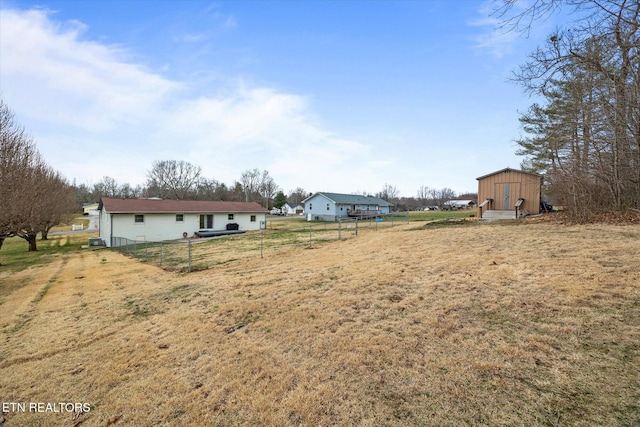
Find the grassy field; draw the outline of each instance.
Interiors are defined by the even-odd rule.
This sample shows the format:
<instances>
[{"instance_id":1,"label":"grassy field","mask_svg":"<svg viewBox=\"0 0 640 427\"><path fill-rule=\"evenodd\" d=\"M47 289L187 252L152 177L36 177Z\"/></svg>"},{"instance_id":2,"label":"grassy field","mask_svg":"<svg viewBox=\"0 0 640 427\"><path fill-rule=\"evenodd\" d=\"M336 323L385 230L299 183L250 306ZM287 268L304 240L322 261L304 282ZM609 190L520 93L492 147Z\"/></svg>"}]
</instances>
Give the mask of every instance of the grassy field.
<instances>
[{"instance_id":1,"label":"grassy field","mask_svg":"<svg viewBox=\"0 0 640 427\"><path fill-rule=\"evenodd\" d=\"M405 213L385 216L380 223L373 219L354 221L333 222L321 221L307 221L301 216L279 217L272 217L267 222L266 230L255 231L243 234L205 239L180 240L160 242L133 242L118 249L124 253L161 266L168 269L179 271L197 271L215 268L219 265L244 259L271 257L279 257L282 251L291 251L294 247L311 249L316 245L337 240L345 240L361 234L412 222L438 221L446 216L425 216L420 214L410 217ZM469 217L469 213L463 215L459 213L452 218L462 218Z\"/></svg>"},{"instance_id":2,"label":"grassy field","mask_svg":"<svg viewBox=\"0 0 640 427\"><path fill-rule=\"evenodd\" d=\"M389 215L384 218L385 223L389 223L393 221L399 223L407 221L407 214L410 221L435 221L452 218L468 218L477 215L477 210L459 210L457 211L423 211L401 212ZM298 216L276 217L269 215L267 222L267 229L274 230L304 228L310 225L325 225L329 223L323 221L307 221L304 216Z\"/></svg>"},{"instance_id":3,"label":"grassy field","mask_svg":"<svg viewBox=\"0 0 640 427\"><path fill-rule=\"evenodd\" d=\"M279 256L234 259L210 269L188 274L167 271L108 250L80 250L87 237L57 236L38 253L19 258L11 243L0 251L0 391L3 402L70 402L91 404L90 413L14 411L3 414L5 426L234 425L456 426L463 425L591 426L640 426L640 226L560 225L550 222L487 223L414 221L339 241L319 242L310 249L293 244L279 249ZM223 249L233 258L233 244Z\"/></svg>"}]
</instances>

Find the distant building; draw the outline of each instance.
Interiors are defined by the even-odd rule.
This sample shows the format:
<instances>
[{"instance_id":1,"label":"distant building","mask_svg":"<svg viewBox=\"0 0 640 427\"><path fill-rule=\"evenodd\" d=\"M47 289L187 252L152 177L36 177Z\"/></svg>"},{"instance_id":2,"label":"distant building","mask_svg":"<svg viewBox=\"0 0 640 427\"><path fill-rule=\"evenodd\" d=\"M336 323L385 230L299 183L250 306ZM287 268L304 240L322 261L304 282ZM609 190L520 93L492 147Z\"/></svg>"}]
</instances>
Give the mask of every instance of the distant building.
<instances>
[{"instance_id":1,"label":"distant building","mask_svg":"<svg viewBox=\"0 0 640 427\"><path fill-rule=\"evenodd\" d=\"M336 221L342 218L368 218L390 213L394 205L380 198L369 196L334 193L318 192L303 200L304 212L308 221L315 220Z\"/></svg>"},{"instance_id":2,"label":"distant building","mask_svg":"<svg viewBox=\"0 0 640 427\"><path fill-rule=\"evenodd\" d=\"M291 204L287 202L280 208L282 213L286 215L290 215L301 214L304 212L304 207L300 204Z\"/></svg>"},{"instance_id":3,"label":"distant building","mask_svg":"<svg viewBox=\"0 0 640 427\"><path fill-rule=\"evenodd\" d=\"M527 215L540 213L541 191L543 177L538 174L507 168L478 177L478 200L479 218L511 218L515 219Z\"/></svg>"},{"instance_id":4,"label":"distant building","mask_svg":"<svg viewBox=\"0 0 640 427\"><path fill-rule=\"evenodd\" d=\"M83 209L83 215L98 215L98 211L99 203L83 203L82 207Z\"/></svg>"},{"instance_id":5,"label":"distant building","mask_svg":"<svg viewBox=\"0 0 640 427\"><path fill-rule=\"evenodd\" d=\"M120 238L138 241L158 241L178 239L200 232L234 229L247 231L265 228L267 210L256 203L217 201L172 200L154 199L128 199L102 198L99 207L99 235L107 246L117 246Z\"/></svg>"},{"instance_id":6,"label":"distant building","mask_svg":"<svg viewBox=\"0 0 640 427\"><path fill-rule=\"evenodd\" d=\"M459 209L471 209L475 208L477 204L475 200L449 200L443 204L446 209L454 210Z\"/></svg>"}]
</instances>

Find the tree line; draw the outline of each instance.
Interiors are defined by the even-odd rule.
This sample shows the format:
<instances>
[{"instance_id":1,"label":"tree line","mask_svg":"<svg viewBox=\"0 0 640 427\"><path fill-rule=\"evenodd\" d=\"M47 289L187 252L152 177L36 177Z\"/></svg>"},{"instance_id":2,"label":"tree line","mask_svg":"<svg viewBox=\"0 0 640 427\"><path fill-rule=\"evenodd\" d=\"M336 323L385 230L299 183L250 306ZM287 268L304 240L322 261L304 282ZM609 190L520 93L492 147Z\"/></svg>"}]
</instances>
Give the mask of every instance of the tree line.
<instances>
[{"instance_id":1,"label":"tree line","mask_svg":"<svg viewBox=\"0 0 640 427\"><path fill-rule=\"evenodd\" d=\"M537 0L527 3L511 0L501 0L499 11L511 30L528 31L533 22L565 9L573 12L574 19L548 36L545 44L529 55L529 60L514 73L514 80L531 93L542 98L543 102L534 104L519 118L526 135L517 140L519 147L517 154L524 156L523 169L546 175L547 190L557 204L562 204L576 219L585 219L593 213L640 208L640 1L619 0ZM519 3L526 7L515 7Z\"/></svg>"},{"instance_id":2,"label":"tree line","mask_svg":"<svg viewBox=\"0 0 640 427\"><path fill-rule=\"evenodd\" d=\"M166 199L180 199L257 202L268 209L289 203L296 206L312 194L299 186L285 194L267 170L252 169L242 172L241 177L230 185L203 176L201 167L185 161L171 160L155 160L146 174L146 182L142 185L133 186L128 183L120 183L108 175L93 185L69 183L60 173L47 164L36 148L32 137L15 120L15 116L4 101L0 99L0 249L6 238L19 237L27 240L29 252L37 250L37 235L45 241L52 227L80 212L83 204L98 202L102 197L123 198L156 197ZM395 204L399 210L412 210L424 206L442 206L444 202L455 197L456 193L447 188L435 189L423 186L418 190L417 197L401 197L398 188L387 183L375 196Z\"/></svg>"},{"instance_id":3,"label":"tree line","mask_svg":"<svg viewBox=\"0 0 640 427\"><path fill-rule=\"evenodd\" d=\"M301 204L303 200L312 194L300 186L286 193L278 186L267 170L252 169L244 171L239 178L230 185L202 176L201 167L185 161L169 160L167 161L154 161L151 168L147 173L147 179L144 185L133 186L128 183L118 183L114 178L106 176L99 182L92 185L83 184L74 186L78 206L99 201L102 197L123 198L156 197L166 199L177 199L256 202L268 209L272 207L280 208L286 203L295 206ZM442 206L446 201L457 198L477 199L477 193L458 194L450 188L437 189L422 185L414 197L401 197L397 186L384 184L382 190L373 194L362 191L363 195L374 196L390 202L405 210L414 210L420 207L431 206Z\"/></svg>"},{"instance_id":4,"label":"tree line","mask_svg":"<svg viewBox=\"0 0 640 427\"><path fill-rule=\"evenodd\" d=\"M73 187L56 171L46 163L36 148L32 138L25 129L17 124L12 113L4 101L0 100L0 249L6 238L15 236L25 239L28 243L29 252L37 250L36 239L40 232L42 239L47 239L47 235L51 228L61 222L64 216L74 211L75 203Z\"/></svg>"},{"instance_id":5,"label":"tree line","mask_svg":"<svg viewBox=\"0 0 640 427\"><path fill-rule=\"evenodd\" d=\"M201 167L185 161L171 160L153 161L151 168L146 173L147 181L142 185L138 185L134 187L128 183L118 183L114 178L106 176L99 182L92 185L75 185L76 199L78 204L93 203L98 201L103 197L124 198L155 197L165 199L193 200L234 201L256 202L267 208L272 207L277 195L284 194L273 178L267 170L260 170L256 168L244 171L239 178L230 185L203 176ZM280 206L286 202L299 203L310 194L300 187L289 192Z\"/></svg>"}]
</instances>

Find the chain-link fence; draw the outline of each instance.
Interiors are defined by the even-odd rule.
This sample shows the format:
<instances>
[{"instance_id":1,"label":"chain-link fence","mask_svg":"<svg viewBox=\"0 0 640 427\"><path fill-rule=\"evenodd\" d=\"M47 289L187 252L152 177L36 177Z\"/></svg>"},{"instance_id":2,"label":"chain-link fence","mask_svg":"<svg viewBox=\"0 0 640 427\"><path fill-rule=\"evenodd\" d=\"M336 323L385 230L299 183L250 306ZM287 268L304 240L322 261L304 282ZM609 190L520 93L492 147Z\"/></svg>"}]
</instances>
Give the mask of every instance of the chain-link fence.
<instances>
[{"instance_id":1,"label":"chain-link fence","mask_svg":"<svg viewBox=\"0 0 640 427\"><path fill-rule=\"evenodd\" d=\"M360 234L409 222L408 215L399 216L395 215L363 220L345 220L338 222L331 222L288 225L283 223L280 228L208 238L171 240L158 242L136 241L115 236L112 241L112 247L121 252L168 269L188 272L209 269L219 265L250 258L262 258L281 254L283 250L310 247L332 241L354 238Z\"/></svg>"}]
</instances>

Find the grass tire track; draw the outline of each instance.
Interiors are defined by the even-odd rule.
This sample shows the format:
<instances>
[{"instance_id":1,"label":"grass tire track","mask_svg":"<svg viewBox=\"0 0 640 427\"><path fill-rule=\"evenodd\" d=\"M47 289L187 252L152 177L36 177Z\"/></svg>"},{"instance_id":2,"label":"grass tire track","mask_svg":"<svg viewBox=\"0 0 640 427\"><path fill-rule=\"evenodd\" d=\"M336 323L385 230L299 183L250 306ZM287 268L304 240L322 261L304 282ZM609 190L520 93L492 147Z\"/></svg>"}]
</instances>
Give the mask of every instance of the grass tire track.
<instances>
[{"instance_id":1,"label":"grass tire track","mask_svg":"<svg viewBox=\"0 0 640 427\"><path fill-rule=\"evenodd\" d=\"M16 315L16 320L13 327L9 329L9 332L13 334L24 328L35 316L35 312L37 305L46 295L49 291L51 287L58 279L68 261L68 255L63 255L59 266L55 270L47 281L47 283L41 288L39 292L31 301L27 309Z\"/></svg>"},{"instance_id":2,"label":"grass tire track","mask_svg":"<svg viewBox=\"0 0 640 427\"><path fill-rule=\"evenodd\" d=\"M77 345L51 350L46 352L30 356L17 358L0 362L0 369L4 369L10 367L30 362L42 360L65 352L83 349L112 336L116 334L121 333L122 329L118 329L97 336L89 340L81 342Z\"/></svg>"}]
</instances>

